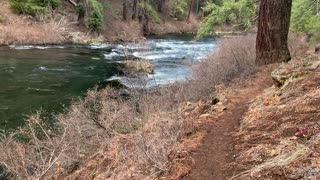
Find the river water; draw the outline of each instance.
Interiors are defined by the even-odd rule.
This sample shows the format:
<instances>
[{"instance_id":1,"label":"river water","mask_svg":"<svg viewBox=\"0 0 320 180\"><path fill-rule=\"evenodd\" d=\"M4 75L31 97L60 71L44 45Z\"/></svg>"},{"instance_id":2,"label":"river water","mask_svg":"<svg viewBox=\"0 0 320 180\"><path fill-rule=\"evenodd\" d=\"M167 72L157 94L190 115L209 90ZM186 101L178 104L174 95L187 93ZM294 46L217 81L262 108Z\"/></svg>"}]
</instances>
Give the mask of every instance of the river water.
<instances>
[{"instance_id":1,"label":"river water","mask_svg":"<svg viewBox=\"0 0 320 180\"><path fill-rule=\"evenodd\" d=\"M0 47L0 129L11 129L23 125L24 119L29 115L41 109L49 115L60 112L74 99L83 96L88 89L92 88L99 82L109 79L118 79L124 83L126 83L128 79L119 75L118 65L123 60L127 58L140 58L148 60L154 65L154 74L150 75L146 86L152 86L165 84L190 77L191 71L189 64L198 61L204 60L208 54L214 50L216 46L214 39L209 39L197 42L193 41L192 37L184 36L162 36L160 37L150 37L145 42L120 44L105 44L85 46L20 46Z\"/></svg>"}]
</instances>

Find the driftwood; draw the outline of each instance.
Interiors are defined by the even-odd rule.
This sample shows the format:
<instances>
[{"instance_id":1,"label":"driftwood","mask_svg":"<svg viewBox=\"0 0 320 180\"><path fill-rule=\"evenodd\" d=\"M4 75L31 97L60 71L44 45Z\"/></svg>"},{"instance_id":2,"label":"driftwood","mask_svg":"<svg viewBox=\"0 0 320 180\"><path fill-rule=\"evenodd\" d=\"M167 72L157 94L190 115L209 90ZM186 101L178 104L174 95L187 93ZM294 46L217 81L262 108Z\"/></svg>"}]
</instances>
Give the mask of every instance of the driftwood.
<instances>
[{"instance_id":1,"label":"driftwood","mask_svg":"<svg viewBox=\"0 0 320 180\"><path fill-rule=\"evenodd\" d=\"M69 2L74 6L75 6L76 8L77 4L75 1L71 0L66 0Z\"/></svg>"}]
</instances>

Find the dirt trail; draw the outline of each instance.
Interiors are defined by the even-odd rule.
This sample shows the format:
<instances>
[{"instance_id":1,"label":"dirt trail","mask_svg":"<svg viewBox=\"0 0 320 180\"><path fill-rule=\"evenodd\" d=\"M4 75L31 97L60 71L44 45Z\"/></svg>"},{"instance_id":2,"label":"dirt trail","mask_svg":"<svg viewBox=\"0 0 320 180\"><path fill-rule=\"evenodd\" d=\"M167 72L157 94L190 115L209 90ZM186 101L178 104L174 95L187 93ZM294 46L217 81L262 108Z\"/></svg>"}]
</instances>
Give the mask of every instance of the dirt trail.
<instances>
[{"instance_id":1,"label":"dirt trail","mask_svg":"<svg viewBox=\"0 0 320 180\"><path fill-rule=\"evenodd\" d=\"M233 162L233 156L238 153L233 150L234 144L234 139L232 135L238 130L242 117L247 111L249 106L249 102L271 85L272 83L270 75L272 68L267 67L251 77L243 84L228 88L226 95L227 100L226 106L227 110L219 116L213 119L208 123L204 123L200 128L203 128L207 134L203 139L200 146L196 151L192 152L192 157L194 160L190 174L182 179L189 180L223 180L233 175L233 170L228 169L228 164Z\"/></svg>"}]
</instances>

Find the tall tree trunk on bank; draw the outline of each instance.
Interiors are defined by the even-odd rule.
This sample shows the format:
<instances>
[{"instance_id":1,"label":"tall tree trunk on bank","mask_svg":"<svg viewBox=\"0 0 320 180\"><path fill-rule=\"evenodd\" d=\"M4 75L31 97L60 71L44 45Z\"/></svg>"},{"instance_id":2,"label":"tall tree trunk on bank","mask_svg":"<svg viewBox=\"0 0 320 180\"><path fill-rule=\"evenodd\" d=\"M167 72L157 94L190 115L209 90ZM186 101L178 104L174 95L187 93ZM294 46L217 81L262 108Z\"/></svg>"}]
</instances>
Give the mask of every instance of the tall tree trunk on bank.
<instances>
[{"instance_id":1,"label":"tall tree trunk on bank","mask_svg":"<svg viewBox=\"0 0 320 180\"><path fill-rule=\"evenodd\" d=\"M137 10L138 6L137 8L138 4L138 0L134 0L133 3L133 7L132 11L133 11L132 18L134 21L137 17Z\"/></svg>"},{"instance_id":2,"label":"tall tree trunk on bank","mask_svg":"<svg viewBox=\"0 0 320 180\"><path fill-rule=\"evenodd\" d=\"M163 6L165 2L165 0L158 0L158 2L157 11L160 13L164 12L163 11Z\"/></svg>"},{"instance_id":3,"label":"tall tree trunk on bank","mask_svg":"<svg viewBox=\"0 0 320 180\"><path fill-rule=\"evenodd\" d=\"M190 20L192 11L194 4L194 0L190 0L189 8L187 18L187 23L190 23Z\"/></svg>"},{"instance_id":4,"label":"tall tree trunk on bank","mask_svg":"<svg viewBox=\"0 0 320 180\"><path fill-rule=\"evenodd\" d=\"M127 0L123 0L123 19L125 22L128 18L127 17L128 12L127 5Z\"/></svg>"},{"instance_id":5,"label":"tall tree trunk on bank","mask_svg":"<svg viewBox=\"0 0 320 180\"><path fill-rule=\"evenodd\" d=\"M281 62L288 62L291 58L287 42L290 23L291 10L292 4L292 0L261 0L260 3L258 25L258 29L256 49L256 65L262 65L269 64Z\"/></svg>"},{"instance_id":6,"label":"tall tree trunk on bank","mask_svg":"<svg viewBox=\"0 0 320 180\"><path fill-rule=\"evenodd\" d=\"M87 9L86 11L86 6L84 2L85 1L79 0L77 0L77 5L76 9L77 7L78 19L78 25L85 27L85 17L86 13Z\"/></svg>"}]
</instances>

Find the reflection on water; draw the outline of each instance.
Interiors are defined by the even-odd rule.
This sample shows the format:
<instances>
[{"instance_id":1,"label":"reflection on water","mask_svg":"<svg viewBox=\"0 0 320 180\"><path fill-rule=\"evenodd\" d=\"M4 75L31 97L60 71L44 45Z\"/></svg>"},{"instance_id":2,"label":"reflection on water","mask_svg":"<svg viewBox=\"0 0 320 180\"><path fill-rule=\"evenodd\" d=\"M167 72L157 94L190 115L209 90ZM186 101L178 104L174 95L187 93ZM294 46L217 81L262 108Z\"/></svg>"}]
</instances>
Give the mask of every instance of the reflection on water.
<instances>
[{"instance_id":1,"label":"reflection on water","mask_svg":"<svg viewBox=\"0 0 320 180\"><path fill-rule=\"evenodd\" d=\"M199 61L205 58L215 47L213 39L205 41L199 42L192 41L192 38L186 37L181 38L173 37L153 37L142 43L114 44L108 44L85 46L13 46L0 48L0 129L5 129L14 128L23 124L23 118L41 108L51 113L55 113L63 109L63 105L67 105L71 99L76 98L84 94L88 89L93 87L97 82L105 80L109 78L118 78L124 83L130 81L125 77L118 77L117 63L127 58L140 58L150 60L154 66L155 74L151 75L147 86L152 86L156 84L164 84L190 76L191 72L187 64L193 61Z\"/></svg>"}]
</instances>

